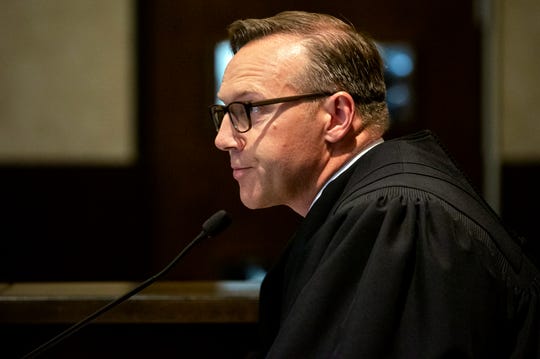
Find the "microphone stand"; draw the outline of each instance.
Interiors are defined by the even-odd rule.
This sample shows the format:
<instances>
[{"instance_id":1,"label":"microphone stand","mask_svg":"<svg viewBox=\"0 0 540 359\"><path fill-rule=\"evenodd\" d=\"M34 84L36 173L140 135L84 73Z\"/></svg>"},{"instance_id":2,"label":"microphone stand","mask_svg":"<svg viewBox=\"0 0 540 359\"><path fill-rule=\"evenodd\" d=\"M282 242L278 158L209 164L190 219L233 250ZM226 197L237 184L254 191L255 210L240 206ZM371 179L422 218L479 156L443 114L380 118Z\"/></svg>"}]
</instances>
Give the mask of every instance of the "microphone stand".
<instances>
[{"instance_id":1,"label":"microphone stand","mask_svg":"<svg viewBox=\"0 0 540 359\"><path fill-rule=\"evenodd\" d=\"M169 272L188 251L198 242L202 239L216 234L230 224L230 219L225 211L222 210L217 212L203 224L203 229L198 236L193 239L168 265L159 272L138 285L133 289L111 302L102 307L82 320L78 322L24 356L21 358L25 359L34 358L57 344L84 327L101 315L115 306L123 302L144 289Z\"/></svg>"}]
</instances>

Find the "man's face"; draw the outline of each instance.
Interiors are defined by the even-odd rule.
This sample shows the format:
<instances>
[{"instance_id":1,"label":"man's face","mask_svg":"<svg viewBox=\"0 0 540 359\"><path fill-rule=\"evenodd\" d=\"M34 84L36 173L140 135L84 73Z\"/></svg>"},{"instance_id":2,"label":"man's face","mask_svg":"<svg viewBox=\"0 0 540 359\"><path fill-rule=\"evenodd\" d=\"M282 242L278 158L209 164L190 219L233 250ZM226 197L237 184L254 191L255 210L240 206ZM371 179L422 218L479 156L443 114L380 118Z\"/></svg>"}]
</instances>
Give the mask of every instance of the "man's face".
<instances>
[{"instance_id":1,"label":"man's face","mask_svg":"<svg viewBox=\"0 0 540 359\"><path fill-rule=\"evenodd\" d=\"M247 133L239 133L234 130L227 113L215 140L215 144L219 149L229 152L234 177L239 183L241 201L249 208L261 208L279 205L287 205L299 213L305 212L316 194L318 181L325 159L325 143L323 138L324 124L324 114L318 105L322 100L314 102L304 101L276 104L255 108L251 114L252 127ZM273 36L252 42L243 47L233 58L225 71L219 94L220 99L226 104L235 101L253 102L268 99L301 94L290 85L294 77L304 72L303 67L306 61L305 49L296 43L292 37Z\"/></svg>"}]
</instances>

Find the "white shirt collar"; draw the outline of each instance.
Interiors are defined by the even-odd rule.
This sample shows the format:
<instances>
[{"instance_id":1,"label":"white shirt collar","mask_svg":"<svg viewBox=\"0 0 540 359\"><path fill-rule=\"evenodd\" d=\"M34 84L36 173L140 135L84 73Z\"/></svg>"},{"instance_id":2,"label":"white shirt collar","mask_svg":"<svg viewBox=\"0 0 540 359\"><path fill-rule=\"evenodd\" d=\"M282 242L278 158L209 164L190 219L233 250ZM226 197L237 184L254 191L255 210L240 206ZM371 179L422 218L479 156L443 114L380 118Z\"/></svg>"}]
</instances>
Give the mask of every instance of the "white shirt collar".
<instances>
[{"instance_id":1,"label":"white shirt collar","mask_svg":"<svg viewBox=\"0 0 540 359\"><path fill-rule=\"evenodd\" d=\"M319 198L324 190L329 184L343 173L353 165L358 159L364 155L370 150L376 146L384 142L385 141L381 138L371 144L363 150L356 155L346 163L337 171L333 174L331 178L327 181L319 191L315 197L309 209L310 209Z\"/></svg>"}]
</instances>

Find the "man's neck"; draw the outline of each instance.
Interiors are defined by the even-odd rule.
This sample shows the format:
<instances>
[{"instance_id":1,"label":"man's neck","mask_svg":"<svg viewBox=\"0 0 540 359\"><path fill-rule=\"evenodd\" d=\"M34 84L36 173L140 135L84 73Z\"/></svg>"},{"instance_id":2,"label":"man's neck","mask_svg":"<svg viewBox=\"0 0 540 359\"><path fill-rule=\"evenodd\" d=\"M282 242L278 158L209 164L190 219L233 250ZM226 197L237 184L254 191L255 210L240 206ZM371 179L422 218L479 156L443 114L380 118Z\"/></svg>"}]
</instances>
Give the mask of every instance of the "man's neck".
<instances>
[{"instance_id":1,"label":"man's neck","mask_svg":"<svg viewBox=\"0 0 540 359\"><path fill-rule=\"evenodd\" d=\"M332 176L325 182L314 198L311 204L306 212L303 216L305 217L313 205L318 199L321 195L324 190L328 185L330 183L338 177L355 163L365 154L376 146L384 142L383 138L378 138L366 146L358 153L345 162L338 170L334 172Z\"/></svg>"}]
</instances>

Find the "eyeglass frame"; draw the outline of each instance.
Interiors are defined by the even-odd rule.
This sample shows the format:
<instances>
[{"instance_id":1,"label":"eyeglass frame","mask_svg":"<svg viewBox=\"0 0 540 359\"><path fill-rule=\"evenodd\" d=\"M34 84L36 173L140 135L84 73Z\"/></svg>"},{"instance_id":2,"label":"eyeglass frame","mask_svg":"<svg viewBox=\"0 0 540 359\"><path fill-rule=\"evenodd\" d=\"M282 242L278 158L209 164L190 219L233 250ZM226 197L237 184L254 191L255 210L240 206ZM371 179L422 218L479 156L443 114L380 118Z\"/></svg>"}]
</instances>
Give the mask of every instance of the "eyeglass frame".
<instances>
[{"instance_id":1,"label":"eyeglass frame","mask_svg":"<svg viewBox=\"0 0 540 359\"><path fill-rule=\"evenodd\" d=\"M333 92L322 92L318 93L312 93L269 99L253 102L234 101L226 105L220 105L216 104L209 106L210 115L218 133L226 113L229 113L230 122L238 133L244 133L248 131L252 128L251 111L252 108L281 103L285 103L297 101L314 99L331 96ZM238 121L234 121L230 115L229 110L230 106L234 105L239 104L244 107L244 111L247 117L248 123L247 129L241 131L238 127ZM217 111L222 111L223 115L219 119L216 117Z\"/></svg>"}]
</instances>

